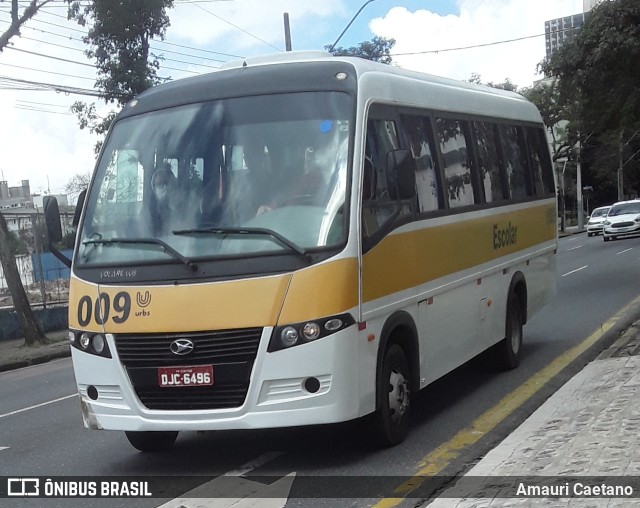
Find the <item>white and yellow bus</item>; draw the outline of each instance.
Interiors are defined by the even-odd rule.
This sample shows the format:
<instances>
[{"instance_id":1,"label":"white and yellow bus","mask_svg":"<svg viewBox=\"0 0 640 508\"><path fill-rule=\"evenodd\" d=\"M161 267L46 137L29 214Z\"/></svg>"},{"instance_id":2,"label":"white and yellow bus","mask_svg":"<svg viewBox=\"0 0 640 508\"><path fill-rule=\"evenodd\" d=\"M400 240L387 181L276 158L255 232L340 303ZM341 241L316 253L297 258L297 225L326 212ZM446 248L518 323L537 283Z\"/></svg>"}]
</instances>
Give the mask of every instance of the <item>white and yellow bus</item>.
<instances>
[{"instance_id":1,"label":"white and yellow bus","mask_svg":"<svg viewBox=\"0 0 640 508\"><path fill-rule=\"evenodd\" d=\"M248 59L209 74L165 84L146 91L124 108L109 131L82 206L71 272L69 325L74 369L86 428L124 431L133 446L147 452L171 447L179 431L271 428L342 422L372 414L376 436L385 444L393 445L405 438L413 394L490 347L505 368L518 366L524 323L554 295L557 240L555 186L543 124L537 108L517 94L418 73L355 58L295 52L268 58ZM60 234L56 202L50 198L45 207L52 240Z\"/></svg>"}]
</instances>

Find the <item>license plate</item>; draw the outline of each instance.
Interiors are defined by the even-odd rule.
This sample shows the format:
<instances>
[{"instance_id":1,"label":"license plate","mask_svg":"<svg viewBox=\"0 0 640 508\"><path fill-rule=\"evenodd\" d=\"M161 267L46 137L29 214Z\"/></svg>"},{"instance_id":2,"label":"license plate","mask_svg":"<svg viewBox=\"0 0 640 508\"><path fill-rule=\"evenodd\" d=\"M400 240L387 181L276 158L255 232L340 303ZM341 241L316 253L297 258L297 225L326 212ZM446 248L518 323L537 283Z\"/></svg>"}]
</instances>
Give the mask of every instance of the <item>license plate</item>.
<instances>
[{"instance_id":1,"label":"license plate","mask_svg":"<svg viewBox=\"0 0 640 508\"><path fill-rule=\"evenodd\" d=\"M160 387L177 387L200 386L212 386L214 381L213 374L213 366L207 365L205 366L171 367L162 367L158 369L158 383Z\"/></svg>"}]
</instances>

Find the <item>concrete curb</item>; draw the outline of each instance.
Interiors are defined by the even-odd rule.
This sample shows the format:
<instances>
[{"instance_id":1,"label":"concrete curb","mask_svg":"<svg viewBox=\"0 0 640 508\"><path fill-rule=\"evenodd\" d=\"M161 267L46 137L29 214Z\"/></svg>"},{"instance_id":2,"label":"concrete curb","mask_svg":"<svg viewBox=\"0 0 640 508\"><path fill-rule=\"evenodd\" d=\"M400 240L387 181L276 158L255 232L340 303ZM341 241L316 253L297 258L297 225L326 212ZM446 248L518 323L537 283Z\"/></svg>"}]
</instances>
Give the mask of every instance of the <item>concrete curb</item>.
<instances>
[{"instance_id":1,"label":"concrete curb","mask_svg":"<svg viewBox=\"0 0 640 508\"><path fill-rule=\"evenodd\" d=\"M42 355L22 360L17 360L3 364L0 364L0 372L3 372L40 364L49 362L50 361L56 359L68 357L71 355L70 349L41 354Z\"/></svg>"}]
</instances>

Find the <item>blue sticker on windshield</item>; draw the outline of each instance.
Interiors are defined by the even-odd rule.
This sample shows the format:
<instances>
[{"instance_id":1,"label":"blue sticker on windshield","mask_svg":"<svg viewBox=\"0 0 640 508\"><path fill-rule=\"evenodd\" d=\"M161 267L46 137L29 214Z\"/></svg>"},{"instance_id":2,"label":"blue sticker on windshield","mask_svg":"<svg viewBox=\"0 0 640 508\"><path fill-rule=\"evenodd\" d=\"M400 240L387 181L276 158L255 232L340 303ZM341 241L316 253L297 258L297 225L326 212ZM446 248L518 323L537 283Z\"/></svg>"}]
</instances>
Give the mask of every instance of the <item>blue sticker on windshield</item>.
<instances>
[{"instance_id":1,"label":"blue sticker on windshield","mask_svg":"<svg viewBox=\"0 0 640 508\"><path fill-rule=\"evenodd\" d=\"M321 122L320 127L320 131L323 133L328 133L332 129L333 123L331 120L325 120Z\"/></svg>"}]
</instances>

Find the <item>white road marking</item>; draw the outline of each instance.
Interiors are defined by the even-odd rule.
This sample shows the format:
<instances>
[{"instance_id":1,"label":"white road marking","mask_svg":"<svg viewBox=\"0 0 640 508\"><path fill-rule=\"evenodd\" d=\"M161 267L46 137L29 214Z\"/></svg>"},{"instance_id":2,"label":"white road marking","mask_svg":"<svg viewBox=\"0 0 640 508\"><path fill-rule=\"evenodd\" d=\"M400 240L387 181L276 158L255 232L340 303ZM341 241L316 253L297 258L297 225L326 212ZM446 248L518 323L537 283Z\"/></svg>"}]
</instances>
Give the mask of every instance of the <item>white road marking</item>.
<instances>
[{"instance_id":1,"label":"white road marking","mask_svg":"<svg viewBox=\"0 0 640 508\"><path fill-rule=\"evenodd\" d=\"M78 393L66 396L56 399L38 404L3 414L0 414L0 418L2 418L20 413L41 407L47 405L61 401L78 396Z\"/></svg>"},{"instance_id":2,"label":"white road marking","mask_svg":"<svg viewBox=\"0 0 640 508\"><path fill-rule=\"evenodd\" d=\"M268 452L242 466L238 469L225 473L225 476L240 476L246 474L270 461L284 455L284 452L278 452L274 451L272 452Z\"/></svg>"},{"instance_id":3,"label":"white road marking","mask_svg":"<svg viewBox=\"0 0 640 508\"><path fill-rule=\"evenodd\" d=\"M633 250L633 248L630 248L626 249L617 253L617 255L622 254L629 251Z\"/></svg>"},{"instance_id":4,"label":"white road marking","mask_svg":"<svg viewBox=\"0 0 640 508\"><path fill-rule=\"evenodd\" d=\"M562 277L564 277L582 270L588 267L588 265L586 265L574 270L573 270L562 275Z\"/></svg>"},{"instance_id":5,"label":"white road marking","mask_svg":"<svg viewBox=\"0 0 640 508\"><path fill-rule=\"evenodd\" d=\"M578 249L583 247L583 245L581 245L574 247L566 249L568 250L566 251L570 251Z\"/></svg>"},{"instance_id":6,"label":"white road marking","mask_svg":"<svg viewBox=\"0 0 640 508\"><path fill-rule=\"evenodd\" d=\"M8 447L4 447L0 446L0 451L1 451L5 450L10 448Z\"/></svg>"},{"instance_id":7,"label":"white road marking","mask_svg":"<svg viewBox=\"0 0 640 508\"><path fill-rule=\"evenodd\" d=\"M284 508L287 502L289 494L296 476L295 472L290 473L269 485L257 482L241 476L284 454L283 452L269 452L235 470L229 472L195 488L180 497L163 504L158 508Z\"/></svg>"}]
</instances>

